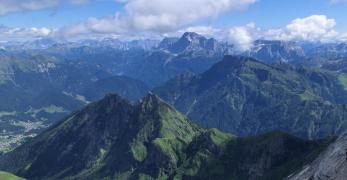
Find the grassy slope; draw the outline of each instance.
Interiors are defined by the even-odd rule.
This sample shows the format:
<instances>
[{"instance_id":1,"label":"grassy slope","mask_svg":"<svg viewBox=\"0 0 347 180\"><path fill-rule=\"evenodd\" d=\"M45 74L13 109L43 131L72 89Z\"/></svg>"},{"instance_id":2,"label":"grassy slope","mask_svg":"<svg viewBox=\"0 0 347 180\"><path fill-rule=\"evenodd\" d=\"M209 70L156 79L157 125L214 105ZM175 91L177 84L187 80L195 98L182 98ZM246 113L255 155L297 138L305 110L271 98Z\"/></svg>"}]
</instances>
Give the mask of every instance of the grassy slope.
<instances>
[{"instance_id":1,"label":"grassy slope","mask_svg":"<svg viewBox=\"0 0 347 180\"><path fill-rule=\"evenodd\" d=\"M6 172L0 171L0 179L3 180L24 180L24 179L14 175Z\"/></svg>"},{"instance_id":2,"label":"grassy slope","mask_svg":"<svg viewBox=\"0 0 347 180\"><path fill-rule=\"evenodd\" d=\"M170 81L165 85L154 90L159 96L174 106L189 117L204 127L212 128L216 128L242 136L254 135L271 131L279 130L291 133L301 137L313 139L322 138L332 134L338 134L347 128L346 116L346 107L342 105L347 99L347 92L343 84L343 80L339 79L335 74L329 72L313 70L306 68L301 68L274 66L267 65L251 59L234 59L230 57L212 67L209 71L197 76L182 76Z\"/></svg>"},{"instance_id":3,"label":"grassy slope","mask_svg":"<svg viewBox=\"0 0 347 180\"><path fill-rule=\"evenodd\" d=\"M92 104L63 121L12 152L0 158L0 169L11 172L30 179L132 179L197 179L205 177L239 177L239 179L249 179L253 177L285 177L291 173L294 167L300 167L307 162L306 158L311 155L313 150L320 147L321 143L314 141L306 141L281 133L276 133L250 138L238 138L230 134L224 133L216 129L203 129L188 121L188 119L154 95L148 95L139 105L133 105L117 96L110 95L103 100ZM248 173L248 169L254 169L257 171ZM45 166L45 162L50 162L50 166Z\"/></svg>"}]
</instances>

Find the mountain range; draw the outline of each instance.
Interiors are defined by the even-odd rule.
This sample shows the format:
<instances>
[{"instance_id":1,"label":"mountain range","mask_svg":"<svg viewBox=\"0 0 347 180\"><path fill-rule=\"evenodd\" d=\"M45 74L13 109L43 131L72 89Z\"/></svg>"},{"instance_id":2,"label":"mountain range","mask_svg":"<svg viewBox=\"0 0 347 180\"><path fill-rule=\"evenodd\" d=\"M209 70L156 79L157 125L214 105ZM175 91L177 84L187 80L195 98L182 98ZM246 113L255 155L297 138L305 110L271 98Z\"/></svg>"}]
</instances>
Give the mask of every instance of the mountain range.
<instances>
[{"instance_id":1,"label":"mountain range","mask_svg":"<svg viewBox=\"0 0 347 180\"><path fill-rule=\"evenodd\" d=\"M180 37L167 37L162 40L145 40L123 41L113 38L85 40L71 42L52 39L42 39L22 43L16 42L0 43L0 177L36 179L292 179L343 179L346 173L345 162L347 120L347 46L343 43L324 43L258 40L246 52L239 52L234 45L188 31Z\"/></svg>"},{"instance_id":2,"label":"mountain range","mask_svg":"<svg viewBox=\"0 0 347 180\"><path fill-rule=\"evenodd\" d=\"M216 55L240 55L252 57L261 61L268 63L272 63L282 61L292 63L303 63L306 61L313 61L319 63L329 60L333 60L346 57L347 53L347 43L326 43L316 42L294 41L265 40L261 39L254 41L250 48L244 52L239 52L236 46L231 43L217 40L213 38L208 38L194 32L186 32L180 37L166 37L161 40L153 40L149 39L126 41L111 38L99 39L84 39L72 42L49 38L23 42L1 42L0 46L2 50L19 53L27 52L28 53L38 52L46 54L69 56L73 55L77 56L81 56L81 49L87 48L91 51L94 50L96 51L103 50L130 51L138 50L151 51L156 50L168 52L174 55L191 53L195 54Z\"/></svg>"},{"instance_id":3,"label":"mountain range","mask_svg":"<svg viewBox=\"0 0 347 180\"><path fill-rule=\"evenodd\" d=\"M19 43L5 43L0 53L0 90L2 94L0 106L0 123L2 130L0 137L1 146L0 151L9 151L28 137L33 137L68 114L82 107L90 102L100 99L107 93L116 93L132 101L138 100L151 89L176 89L168 85L178 76L185 82L202 74L209 76L206 71L222 60L225 54L236 54L232 45L188 31L179 38L166 38L161 41L143 40L124 42L116 39L86 40L75 42L58 41L53 39L42 39L31 42ZM289 94L281 93L282 96L298 99L294 94L300 94L301 100L295 100L289 104L297 108L296 103L301 103L305 98L314 99L320 99L301 106L309 108L311 106L317 107L318 116L312 119L343 118L343 105L346 101L345 87L347 87L343 44L319 44L291 42L257 40L250 51L240 54L245 57L249 56L269 65L265 70L259 68L259 72L245 73L254 76L262 76L261 73L275 73L280 79L267 81L272 83L279 82ZM245 109L241 110L240 107L231 107L235 111L223 113L219 112L230 108L231 102L218 101L218 106L209 104L212 100L202 100L190 110L188 106L192 105L195 100L180 98L185 105L174 103L168 92L159 93L166 100L193 119L205 122L199 124L205 127L221 127L225 130L240 135L249 135L276 129L277 125L264 128L240 124L236 125L230 125L235 118L237 122L243 122L240 113L246 113ZM306 129L295 132L298 136L311 138L320 137L329 134L337 134L341 132L344 126L340 119L337 127L318 128L314 125L306 125ZM280 128L288 132L298 123L290 123L285 127ZM268 99L274 107L278 98L269 94ZM283 77L280 68L295 77ZM216 74L216 81L221 80L227 74ZM325 53L324 58L316 59L310 57L319 56L318 52ZM194 91L194 83L189 83L188 91ZM204 104L218 109L204 110ZM212 112L202 118L200 111ZM215 111L224 116L215 118ZM285 110L276 111L281 117ZM199 96L199 92L193 92L192 97ZM303 82L302 87L291 87ZM249 128L241 132L237 130L245 127ZM252 119L262 114L248 116ZM211 81L207 78L203 78L200 82L207 81ZM254 93L262 92L253 87ZM219 93L209 89L209 93ZM254 82L259 85L263 80ZM314 49L326 49L320 50L314 53ZM234 92L227 92L232 97ZM235 85L234 88L240 88L242 86ZM309 88L305 93L300 91ZM235 96L241 97L235 92ZM272 88L270 83L267 87Z\"/></svg>"},{"instance_id":4,"label":"mountain range","mask_svg":"<svg viewBox=\"0 0 347 180\"><path fill-rule=\"evenodd\" d=\"M26 138L31 137L36 135L68 114L84 106L90 102L102 98L106 93L115 92L132 101L136 101L142 97L148 92L149 88L145 83L128 77L120 76L114 76L104 71L100 68L81 63L68 63L54 58L43 56L34 56L27 59L7 56L1 59L0 78L0 125L1 129L0 136L0 151L8 151Z\"/></svg>"},{"instance_id":5,"label":"mountain range","mask_svg":"<svg viewBox=\"0 0 347 180\"><path fill-rule=\"evenodd\" d=\"M221 132L216 129L204 129L190 122L186 117L164 102L154 94L149 94L137 104L132 104L116 95L108 95L102 100L91 104L79 111L70 115L61 122L11 152L0 157L0 169L8 171L29 179L165 179L277 179L286 177L304 165L314 160L335 138L330 138L323 140L310 141L297 138L284 133L276 132L248 138L239 138L233 135Z\"/></svg>"},{"instance_id":6,"label":"mountain range","mask_svg":"<svg viewBox=\"0 0 347 180\"><path fill-rule=\"evenodd\" d=\"M154 90L158 95L203 127L216 128L242 136L254 135L275 130L279 130L293 134L305 138L313 139L325 137L331 135L337 135L346 130L346 109L347 93L344 79L347 75L343 74L319 69L292 66L284 63L272 65L265 64L250 58L230 56L226 56L223 61L216 64L209 70L199 75L186 74L169 81L164 85Z\"/></svg>"}]
</instances>

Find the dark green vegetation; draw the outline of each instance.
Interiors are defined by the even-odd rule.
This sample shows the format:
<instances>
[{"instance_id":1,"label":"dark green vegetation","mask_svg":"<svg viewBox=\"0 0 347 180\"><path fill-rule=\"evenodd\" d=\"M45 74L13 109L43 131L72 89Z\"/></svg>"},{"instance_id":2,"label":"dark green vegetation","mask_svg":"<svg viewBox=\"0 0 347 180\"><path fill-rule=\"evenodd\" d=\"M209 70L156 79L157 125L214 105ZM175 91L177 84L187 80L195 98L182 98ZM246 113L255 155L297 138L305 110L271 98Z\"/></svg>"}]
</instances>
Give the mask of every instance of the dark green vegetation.
<instances>
[{"instance_id":1,"label":"dark green vegetation","mask_svg":"<svg viewBox=\"0 0 347 180\"><path fill-rule=\"evenodd\" d=\"M91 101L99 100L107 93L115 92L132 101L136 101L145 95L148 91L148 86L137 80L131 78L120 76L115 76L91 65L80 63L67 62L50 57L42 56L34 56L26 58L14 57L10 56L0 57L0 152L9 150L25 138L33 136L45 129L73 111L84 106Z\"/></svg>"},{"instance_id":2,"label":"dark green vegetation","mask_svg":"<svg viewBox=\"0 0 347 180\"><path fill-rule=\"evenodd\" d=\"M169 79L186 72L201 73L220 60L226 50L226 45L220 45L215 39L208 39L195 33L187 33L171 43L163 41L160 47L154 48L155 42L149 41L123 43L113 39L106 39L102 41L86 41L78 43L59 43L49 39L28 43L5 47L7 49L0 52L0 152L10 150L28 137L34 136L56 122L69 113L74 111L93 101L100 99L107 93L116 93L129 100L136 101L144 96L150 88L160 85ZM179 52L170 52L168 48L178 48Z\"/></svg>"},{"instance_id":3,"label":"dark green vegetation","mask_svg":"<svg viewBox=\"0 0 347 180\"><path fill-rule=\"evenodd\" d=\"M316 45L277 41L256 41L253 49L243 54L271 64L265 64L252 59L228 56L220 62L224 54L234 54L233 47L225 43L217 42L214 38L208 39L195 33L186 33L180 38L166 38L157 46L158 42L150 41L123 43L113 39L58 43L53 41L39 42L37 47L11 47L0 51L0 151L8 152L15 146L27 140L21 147L0 157L0 169L31 179L195 179L281 179L299 170L306 164L310 163L333 139L308 141L281 132L267 133L277 130L291 133L311 140L339 134L347 128L347 77L345 53L346 45L319 46L315 52ZM149 95L136 105L122 99L118 96L111 95L76 112L59 122L62 117L111 92L116 93L132 102L136 101L146 94L149 88L161 86L154 91L178 109L183 115L154 95ZM214 129L204 129L188 121L186 115L205 128L218 128L241 136L240 138ZM0 174L0 180L2 176L11 177L11 174ZM48 126L55 125L42 133ZM253 137L243 138L250 135L258 135Z\"/></svg>"},{"instance_id":4,"label":"dark green vegetation","mask_svg":"<svg viewBox=\"0 0 347 180\"><path fill-rule=\"evenodd\" d=\"M174 106L197 123L205 127L216 128L243 136L252 135L277 130L291 133L301 137L312 139L325 137L331 135L339 134L347 129L347 108L346 104L347 100L346 82L347 76L344 74L321 69L314 69L302 67L296 67L283 63L268 65L249 58L226 56L224 60L214 65L211 69L200 75L195 75L187 74L174 79L168 82L163 86L154 90L159 96Z\"/></svg>"},{"instance_id":5,"label":"dark green vegetation","mask_svg":"<svg viewBox=\"0 0 347 180\"><path fill-rule=\"evenodd\" d=\"M232 45L211 38L207 38L193 32L186 32L179 38L166 38L162 41L143 40L127 42L122 42L116 39L90 40L85 40L77 42L57 41L53 39L40 39L32 42L20 43L4 43L0 52L0 151L8 151L26 139L39 133L71 112L82 107L92 101L100 99L107 93L116 93L125 98L132 101L138 100L151 88L160 86L168 80L183 74L199 74L204 72L221 60L224 55L237 53ZM322 69L341 72L337 75L329 73L304 69L299 70L291 70L283 64L273 70L271 65L264 69L279 79L268 79L265 90L255 90L263 80L252 82L257 77L266 78L266 74L262 75L262 67L258 72L244 73L245 77L239 77L251 87L255 94L264 91L269 102L275 111L282 117L283 108L289 108L293 112L300 112L296 116L289 114L285 119L300 116L311 116L309 110L302 112L294 108L305 109L318 106L327 106L327 109L334 109L335 114L328 110L320 110L313 112L314 116L328 116L321 119L329 118L337 121L336 125L307 124L303 127L310 126L310 133L296 132L300 136L313 138L340 132L344 125L338 119L344 116L340 108L332 107L325 102L333 104L346 104L347 76L344 72L346 44L317 45L278 41L267 41L259 40L254 43L254 47L241 55L258 58L261 62L276 63L281 61L297 64L312 64L316 66L323 64ZM247 91L240 96L239 92L227 92L230 84L225 86L211 84L211 87L222 88L217 90L200 90L195 93L197 84L191 83L183 88L179 82L174 86L180 89L166 86L163 88L176 92L175 96L163 92L163 97L179 109L194 119L204 121L202 125L209 127L222 127L226 130L242 135L254 134L277 129L271 121L269 127L263 128L253 123L239 125L242 113L253 112L252 107L241 105L252 100L238 99L249 95ZM315 102L319 105L301 105L301 101L290 94L301 94L300 98L304 101L314 99L320 96L324 99ZM212 78L202 78L198 84L209 84L201 81L218 81L220 84L225 74L217 74ZM289 94L273 94L271 84L282 86ZM288 98L291 106L287 105L278 111L276 104L278 99ZM254 121L258 121L258 112L269 113L260 105L255 107L256 115L249 115ZM299 126L303 123L299 121L290 125L284 125L281 130L296 128L287 126ZM227 100L219 101L223 98L220 93L228 94ZM179 78L184 82L190 81L189 76ZM328 58L341 58L340 62L332 61ZM278 68L288 72L286 78ZM316 59L321 53L325 53L324 58ZM238 132L238 128L245 128L244 132ZM263 99L258 100L254 104L261 104ZM316 129L324 129L324 132L316 132ZM303 78L305 85L295 85L302 82ZM180 95L179 102L173 102ZM241 86L235 85L234 91ZM311 88L304 93L305 88Z\"/></svg>"},{"instance_id":6,"label":"dark green vegetation","mask_svg":"<svg viewBox=\"0 0 347 180\"><path fill-rule=\"evenodd\" d=\"M210 161L207 166L202 167L197 176L201 179L221 179L238 180L261 179L267 180L272 179L280 180L307 164L308 162L312 162L335 138L331 138L323 141L308 141L297 138L281 132L273 132L267 134L245 138L240 138L235 141L228 144L223 154L216 159Z\"/></svg>"},{"instance_id":7,"label":"dark green vegetation","mask_svg":"<svg viewBox=\"0 0 347 180\"><path fill-rule=\"evenodd\" d=\"M149 94L138 105L133 105L116 95L109 95L102 100L91 104L84 109L73 114L61 122L40 135L0 158L0 169L16 174L29 179L165 179L205 179L209 177L216 179L254 179L283 178L303 165L312 161L333 139L322 141L314 141L302 140L283 133L272 133L250 138L238 138L232 135L213 129L203 129L189 122L187 118L153 94Z\"/></svg>"}]
</instances>

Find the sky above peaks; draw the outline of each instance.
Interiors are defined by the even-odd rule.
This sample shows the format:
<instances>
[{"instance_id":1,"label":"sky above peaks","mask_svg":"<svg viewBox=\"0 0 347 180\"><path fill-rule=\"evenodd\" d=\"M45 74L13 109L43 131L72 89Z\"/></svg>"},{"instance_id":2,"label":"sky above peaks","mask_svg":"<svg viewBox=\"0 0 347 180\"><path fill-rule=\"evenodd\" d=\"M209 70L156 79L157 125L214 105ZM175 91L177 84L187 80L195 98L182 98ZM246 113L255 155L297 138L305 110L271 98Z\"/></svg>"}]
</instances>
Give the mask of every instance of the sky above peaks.
<instances>
[{"instance_id":1,"label":"sky above peaks","mask_svg":"<svg viewBox=\"0 0 347 180\"><path fill-rule=\"evenodd\" d=\"M145 38L160 38L164 36L178 36L186 31L193 31L237 44L240 49L247 48L254 39L302 40L327 42L334 41L347 41L347 23L345 19L347 15L347 0L0 0L0 41L25 40L35 38L49 37L66 39L112 37L128 39Z\"/></svg>"}]
</instances>

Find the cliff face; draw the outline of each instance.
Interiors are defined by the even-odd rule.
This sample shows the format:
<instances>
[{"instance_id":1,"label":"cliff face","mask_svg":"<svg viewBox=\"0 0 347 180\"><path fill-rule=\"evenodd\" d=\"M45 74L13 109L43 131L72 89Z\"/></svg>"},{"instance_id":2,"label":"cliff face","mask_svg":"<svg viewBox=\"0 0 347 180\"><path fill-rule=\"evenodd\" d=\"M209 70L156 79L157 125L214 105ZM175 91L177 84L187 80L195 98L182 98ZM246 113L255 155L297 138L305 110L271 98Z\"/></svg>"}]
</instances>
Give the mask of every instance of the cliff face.
<instances>
[{"instance_id":1,"label":"cliff face","mask_svg":"<svg viewBox=\"0 0 347 180\"><path fill-rule=\"evenodd\" d=\"M347 132L345 132L332 144L314 161L310 164L302 168L302 170L288 177L289 180L345 180L347 177Z\"/></svg>"}]
</instances>

